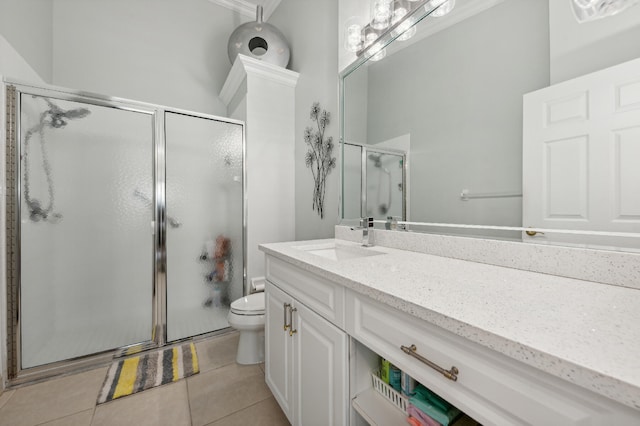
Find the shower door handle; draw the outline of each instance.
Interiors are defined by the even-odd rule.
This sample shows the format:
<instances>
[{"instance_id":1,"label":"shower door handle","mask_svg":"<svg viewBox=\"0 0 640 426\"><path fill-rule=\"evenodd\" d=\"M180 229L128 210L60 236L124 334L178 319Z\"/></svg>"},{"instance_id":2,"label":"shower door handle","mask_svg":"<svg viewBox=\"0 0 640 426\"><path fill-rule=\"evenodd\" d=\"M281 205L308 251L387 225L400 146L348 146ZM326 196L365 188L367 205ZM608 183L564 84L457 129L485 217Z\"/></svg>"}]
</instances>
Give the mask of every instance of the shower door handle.
<instances>
[{"instance_id":1,"label":"shower door handle","mask_svg":"<svg viewBox=\"0 0 640 426\"><path fill-rule=\"evenodd\" d=\"M287 322L287 310L290 310L291 308L291 304L285 302L283 305L284 320L284 324L283 327L284 331L287 331L291 325L290 322L288 325Z\"/></svg>"}]
</instances>

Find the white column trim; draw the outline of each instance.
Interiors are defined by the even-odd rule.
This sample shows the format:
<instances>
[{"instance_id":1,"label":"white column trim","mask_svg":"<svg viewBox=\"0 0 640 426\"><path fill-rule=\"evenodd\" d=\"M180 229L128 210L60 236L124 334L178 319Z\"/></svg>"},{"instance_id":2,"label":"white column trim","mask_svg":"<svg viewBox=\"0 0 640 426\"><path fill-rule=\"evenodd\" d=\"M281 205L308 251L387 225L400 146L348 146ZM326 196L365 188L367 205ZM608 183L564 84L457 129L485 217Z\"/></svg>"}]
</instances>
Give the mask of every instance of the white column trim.
<instances>
[{"instance_id":1,"label":"white column trim","mask_svg":"<svg viewBox=\"0 0 640 426\"><path fill-rule=\"evenodd\" d=\"M235 60L223 87L220 93L221 100L228 106L247 75L254 75L292 87L296 87L299 76L299 73L240 54L239 54Z\"/></svg>"}]
</instances>

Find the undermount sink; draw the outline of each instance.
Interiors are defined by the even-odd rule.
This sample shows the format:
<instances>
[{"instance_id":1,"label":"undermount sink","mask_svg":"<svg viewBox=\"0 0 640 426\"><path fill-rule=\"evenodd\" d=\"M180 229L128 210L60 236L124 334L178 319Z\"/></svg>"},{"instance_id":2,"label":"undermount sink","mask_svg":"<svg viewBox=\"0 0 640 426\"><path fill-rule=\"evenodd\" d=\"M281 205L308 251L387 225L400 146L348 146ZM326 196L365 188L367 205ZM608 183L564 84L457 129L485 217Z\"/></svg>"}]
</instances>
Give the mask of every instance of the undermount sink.
<instances>
[{"instance_id":1,"label":"undermount sink","mask_svg":"<svg viewBox=\"0 0 640 426\"><path fill-rule=\"evenodd\" d=\"M349 246L332 243L303 246L297 246L295 248L318 256L336 261L346 260L365 257L385 254L385 253L368 248L356 246Z\"/></svg>"}]
</instances>

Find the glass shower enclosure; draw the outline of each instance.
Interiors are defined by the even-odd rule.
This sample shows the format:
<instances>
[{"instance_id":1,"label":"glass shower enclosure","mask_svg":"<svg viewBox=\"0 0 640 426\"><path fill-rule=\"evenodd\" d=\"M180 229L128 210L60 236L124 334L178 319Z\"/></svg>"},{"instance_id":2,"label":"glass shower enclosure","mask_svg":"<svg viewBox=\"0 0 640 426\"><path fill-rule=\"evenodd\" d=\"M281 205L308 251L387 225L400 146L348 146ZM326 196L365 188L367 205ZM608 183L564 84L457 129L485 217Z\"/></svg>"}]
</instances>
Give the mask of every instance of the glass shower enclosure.
<instances>
[{"instance_id":1,"label":"glass shower enclosure","mask_svg":"<svg viewBox=\"0 0 640 426\"><path fill-rule=\"evenodd\" d=\"M400 150L349 142L341 143L343 156L342 167L342 197L341 210L342 218L351 219L361 217L372 217L376 220L386 220L390 217L402 221L407 220L406 212L408 211L407 202L407 152Z\"/></svg>"},{"instance_id":2,"label":"glass shower enclosure","mask_svg":"<svg viewBox=\"0 0 640 426\"><path fill-rule=\"evenodd\" d=\"M115 355L148 349L227 328L228 303L244 294L244 127L242 122L149 104L59 89L27 86L5 81L7 117L6 164L8 359L8 378L17 383L94 362Z\"/></svg>"}]
</instances>

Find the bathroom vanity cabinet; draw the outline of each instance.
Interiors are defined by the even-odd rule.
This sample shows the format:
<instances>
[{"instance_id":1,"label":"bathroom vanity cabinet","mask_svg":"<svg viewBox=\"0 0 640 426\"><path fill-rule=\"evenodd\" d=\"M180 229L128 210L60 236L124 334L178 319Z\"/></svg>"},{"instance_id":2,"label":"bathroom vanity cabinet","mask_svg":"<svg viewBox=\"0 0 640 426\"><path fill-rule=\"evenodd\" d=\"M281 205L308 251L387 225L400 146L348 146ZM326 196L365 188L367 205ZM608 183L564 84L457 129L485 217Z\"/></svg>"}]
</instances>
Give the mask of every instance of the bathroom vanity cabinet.
<instances>
[{"instance_id":1,"label":"bathroom vanity cabinet","mask_svg":"<svg viewBox=\"0 0 640 426\"><path fill-rule=\"evenodd\" d=\"M510 359L498 353L479 346L405 313L376 302L365 296L348 291L346 307L346 332L357 341L354 347L356 362L364 362L370 368L375 368L376 359L371 360L371 352L382 356L470 416L482 424L505 425L531 424L536 425L593 425L616 424L632 425L640 422L640 413L592 394L568 383ZM446 371L457 369L456 381L446 377L420 360L401 351L402 346L409 347L416 346L416 352ZM361 394L370 399L370 378L361 373L353 377L353 386L359 391L352 396L356 405Z\"/></svg>"},{"instance_id":2,"label":"bathroom vanity cabinet","mask_svg":"<svg viewBox=\"0 0 640 426\"><path fill-rule=\"evenodd\" d=\"M482 326L470 322L451 327L448 317L432 314L423 301L436 299L425 268L434 276L442 275L442 270L451 275L445 307L449 316L460 315L460 308L486 310L490 322L517 323L527 317L496 318L497 302L492 306L477 295L470 305L461 300L461 288L469 294L474 283L483 288L481 294L494 292L486 278L495 267L380 247L372 248L384 255L340 261L323 259L300 247L306 242L266 244L260 247L266 254L266 382L293 425L325 425L406 424L404 414L374 390L371 373L379 368L380 356L385 358L480 423L500 425L538 424L553 425L640 425L640 408L633 408L636 398L639 388L634 384L638 365L633 359L625 367L630 379L624 383L606 370L611 368L610 360L603 360L602 369L593 371L582 366L569 364L552 353L542 354L534 335L542 333L543 340L556 339L563 332L532 322L526 326L531 332L508 341L497 339ZM503 282L514 279L538 283L524 302L543 310L549 309L550 300L562 295L561 285L579 284L583 292L592 292L594 283L564 282L564 278L504 268L494 270ZM593 300L594 306L579 306L580 312L588 311L607 298L606 292L619 292L621 298L635 297L635 290L607 286L594 288L601 300ZM403 289L419 288L430 295L426 299L415 293L403 293ZM414 346L419 359L401 350ZM581 342L568 340L560 346L578 347ZM553 292L545 290L544 280L551 280ZM442 374L453 371L457 371L455 381ZM415 265L412 278L404 262ZM442 369L440 373L424 359ZM617 354L602 350L612 358ZM456 279L464 285L457 289ZM392 283L385 274L393 275Z\"/></svg>"},{"instance_id":3,"label":"bathroom vanity cabinet","mask_svg":"<svg viewBox=\"0 0 640 426\"><path fill-rule=\"evenodd\" d=\"M275 398L292 424L343 425L348 423L349 408L348 403L348 337L344 330L344 289L330 282L288 266L280 260L267 257L267 282L265 288L265 379Z\"/></svg>"}]
</instances>

